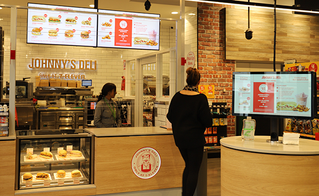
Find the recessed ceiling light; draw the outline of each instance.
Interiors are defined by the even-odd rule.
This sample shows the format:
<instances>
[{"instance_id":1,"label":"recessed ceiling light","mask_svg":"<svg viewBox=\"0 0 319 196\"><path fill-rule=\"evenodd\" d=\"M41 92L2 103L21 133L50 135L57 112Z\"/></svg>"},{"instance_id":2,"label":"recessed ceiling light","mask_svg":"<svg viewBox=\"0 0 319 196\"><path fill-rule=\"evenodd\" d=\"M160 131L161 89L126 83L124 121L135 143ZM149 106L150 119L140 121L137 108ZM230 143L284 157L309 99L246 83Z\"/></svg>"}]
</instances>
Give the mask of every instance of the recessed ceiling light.
<instances>
[{"instance_id":1,"label":"recessed ceiling light","mask_svg":"<svg viewBox=\"0 0 319 196\"><path fill-rule=\"evenodd\" d=\"M171 12L171 14L178 14L178 12Z\"/></svg>"},{"instance_id":2,"label":"recessed ceiling light","mask_svg":"<svg viewBox=\"0 0 319 196\"><path fill-rule=\"evenodd\" d=\"M1 10L3 8L1 7L0 7Z\"/></svg>"},{"instance_id":3,"label":"recessed ceiling light","mask_svg":"<svg viewBox=\"0 0 319 196\"><path fill-rule=\"evenodd\" d=\"M93 7L94 7L94 4L91 4L88 6Z\"/></svg>"},{"instance_id":4,"label":"recessed ceiling light","mask_svg":"<svg viewBox=\"0 0 319 196\"><path fill-rule=\"evenodd\" d=\"M193 16L197 14L194 13L189 13L189 15Z\"/></svg>"}]
</instances>

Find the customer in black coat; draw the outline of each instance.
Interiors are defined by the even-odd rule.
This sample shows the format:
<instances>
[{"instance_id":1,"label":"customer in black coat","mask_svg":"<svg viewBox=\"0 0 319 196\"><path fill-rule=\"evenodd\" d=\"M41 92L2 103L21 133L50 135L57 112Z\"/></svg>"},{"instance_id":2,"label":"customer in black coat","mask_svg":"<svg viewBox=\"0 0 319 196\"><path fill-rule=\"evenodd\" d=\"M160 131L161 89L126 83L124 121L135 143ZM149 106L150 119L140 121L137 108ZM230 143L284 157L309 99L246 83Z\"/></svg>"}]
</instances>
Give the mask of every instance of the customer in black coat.
<instances>
[{"instance_id":1,"label":"customer in black coat","mask_svg":"<svg viewBox=\"0 0 319 196\"><path fill-rule=\"evenodd\" d=\"M207 97L203 94L198 93L198 86L200 82L200 74L198 70L190 67L186 70L187 76L187 84L184 89L176 93L172 99L169 108L167 116L168 120L172 123L172 128L176 146L178 147L185 162L185 166L183 174L182 189L182 196L193 196L197 185L198 175L203 156L203 148L205 143L204 132L206 128L212 126L212 118L209 107Z\"/></svg>"}]
</instances>

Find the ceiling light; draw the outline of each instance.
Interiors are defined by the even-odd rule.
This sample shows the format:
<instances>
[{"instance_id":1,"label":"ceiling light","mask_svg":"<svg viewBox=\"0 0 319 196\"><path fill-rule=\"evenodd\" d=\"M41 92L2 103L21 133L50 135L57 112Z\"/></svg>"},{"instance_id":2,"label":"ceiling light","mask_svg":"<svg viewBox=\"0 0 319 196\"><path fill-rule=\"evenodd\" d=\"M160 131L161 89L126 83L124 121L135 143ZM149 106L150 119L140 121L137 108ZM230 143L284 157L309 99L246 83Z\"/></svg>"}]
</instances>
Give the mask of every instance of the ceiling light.
<instances>
[{"instance_id":1,"label":"ceiling light","mask_svg":"<svg viewBox=\"0 0 319 196\"><path fill-rule=\"evenodd\" d=\"M189 13L190 17L191 16L197 15L194 13Z\"/></svg>"},{"instance_id":2,"label":"ceiling light","mask_svg":"<svg viewBox=\"0 0 319 196\"><path fill-rule=\"evenodd\" d=\"M1 10L3 8L1 7L0 7Z\"/></svg>"},{"instance_id":3,"label":"ceiling light","mask_svg":"<svg viewBox=\"0 0 319 196\"><path fill-rule=\"evenodd\" d=\"M178 14L178 12L171 12L171 14Z\"/></svg>"},{"instance_id":4,"label":"ceiling light","mask_svg":"<svg viewBox=\"0 0 319 196\"><path fill-rule=\"evenodd\" d=\"M89 7L94 7L94 4L90 4Z\"/></svg>"}]
</instances>

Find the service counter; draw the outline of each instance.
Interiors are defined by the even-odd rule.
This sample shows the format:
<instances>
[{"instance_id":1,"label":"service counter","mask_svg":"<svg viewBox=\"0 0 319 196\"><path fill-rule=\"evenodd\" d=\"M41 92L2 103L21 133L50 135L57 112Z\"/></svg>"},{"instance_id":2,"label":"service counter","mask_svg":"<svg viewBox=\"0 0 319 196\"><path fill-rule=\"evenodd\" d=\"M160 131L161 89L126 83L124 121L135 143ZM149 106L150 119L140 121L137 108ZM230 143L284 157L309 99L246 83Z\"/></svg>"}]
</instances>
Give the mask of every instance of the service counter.
<instances>
[{"instance_id":1,"label":"service counter","mask_svg":"<svg viewBox=\"0 0 319 196\"><path fill-rule=\"evenodd\" d=\"M16 160L18 156L17 146L19 139L14 137L0 137L0 185L1 195L22 195L26 196L31 195L74 195L93 195L119 193L124 195L128 192L158 190L180 190L181 186L184 162L174 142L172 131L157 127L120 127L118 128L90 128L86 130L92 136L93 168L93 178L91 184L72 186L59 186L43 188L16 190ZM89 137L81 134L77 137ZM40 136L34 136L35 138Z\"/></svg>"},{"instance_id":2,"label":"service counter","mask_svg":"<svg viewBox=\"0 0 319 196\"><path fill-rule=\"evenodd\" d=\"M224 138L221 141L221 195L225 196L230 195L243 195L247 196L252 195L279 195L317 195L319 192L319 179L318 177L319 169L318 165L319 161L319 142L314 140L300 139L299 145L284 145L281 143L267 143L266 141L271 136L255 136L254 141L242 141L240 136Z\"/></svg>"},{"instance_id":3,"label":"service counter","mask_svg":"<svg viewBox=\"0 0 319 196\"><path fill-rule=\"evenodd\" d=\"M172 132L162 128L156 127L122 127L117 128L91 128L86 130L95 135L95 139L94 180L96 187L96 194L104 194L139 191L161 189L177 188L182 186L181 182L184 163L178 149L175 145ZM150 167L143 170L143 163L147 163Z\"/></svg>"}]
</instances>

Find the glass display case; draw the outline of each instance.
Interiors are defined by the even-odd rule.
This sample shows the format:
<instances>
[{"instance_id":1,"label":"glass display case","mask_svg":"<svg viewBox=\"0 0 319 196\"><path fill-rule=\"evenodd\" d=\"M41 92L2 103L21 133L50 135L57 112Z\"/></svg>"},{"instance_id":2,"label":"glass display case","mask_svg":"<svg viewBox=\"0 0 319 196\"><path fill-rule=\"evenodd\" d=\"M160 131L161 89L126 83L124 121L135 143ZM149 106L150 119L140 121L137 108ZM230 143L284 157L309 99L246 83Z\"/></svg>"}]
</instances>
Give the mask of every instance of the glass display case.
<instances>
[{"instance_id":1,"label":"glass display case","mask_svg":"<svg viewBox=\"0 0 319 196\"><path fill-rule=\"evenodd\" d=\"M61 186L70 186L88 184L93 184L93 162L93 146L92 142L93 136L83 130L68 130L68 132L55 132L51 130L41 130L31 131L21 131L17 132L17 143L16 186L16 190L30 189L50 187Z\"/></svg>"}]
</instances>

